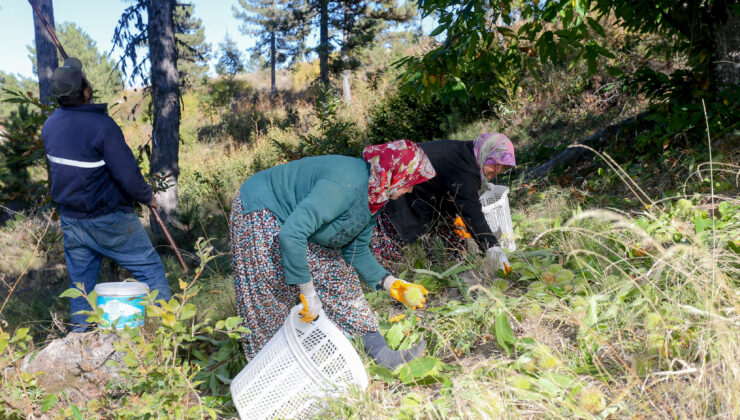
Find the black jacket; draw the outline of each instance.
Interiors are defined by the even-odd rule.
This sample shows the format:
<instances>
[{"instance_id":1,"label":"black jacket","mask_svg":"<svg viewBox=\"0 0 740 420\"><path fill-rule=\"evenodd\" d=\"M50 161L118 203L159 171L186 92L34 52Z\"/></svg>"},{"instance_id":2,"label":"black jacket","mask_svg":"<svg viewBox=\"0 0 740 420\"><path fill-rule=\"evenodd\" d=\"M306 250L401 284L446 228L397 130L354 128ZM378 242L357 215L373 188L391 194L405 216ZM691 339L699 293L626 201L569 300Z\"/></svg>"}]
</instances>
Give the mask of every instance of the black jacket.
<instances>
[{"instance_id":1,"label":"black jacket","mask_svg":"<svg viewBox=\"0 0 740 420\"><path fill-rule=\"evenodd\" d=\"M471 235L484 250L499 244L483 215L478 193L481 187L480 172L474 154L472 141L439 140L419 144L429 158L438 175L427 182L416 185L411 193L406 194L395 200L390 200L385 206L385 210L399 236L408 243L413 243L422 235L432 230L435 224L441 222L451 224L456 214L461 215Z\"/></svg>"},{"instance_id":2,"label":"black jacket","mask_svg":"<svg viewBox=\"0 0 740 420\"><path fill-rule=\"evenodd\" d=\"M142 175L132 151L125 142L122 131L111 117L107 115L106 104L86 104L77 106L63 106L52 113L44 124L41 132L47 156L50 162L52 199L59 204L61 215L80 219L96 217L116 211L134 212L133 201L148 203L152 197L152 191Z\"/></svg>"}]
</instances>

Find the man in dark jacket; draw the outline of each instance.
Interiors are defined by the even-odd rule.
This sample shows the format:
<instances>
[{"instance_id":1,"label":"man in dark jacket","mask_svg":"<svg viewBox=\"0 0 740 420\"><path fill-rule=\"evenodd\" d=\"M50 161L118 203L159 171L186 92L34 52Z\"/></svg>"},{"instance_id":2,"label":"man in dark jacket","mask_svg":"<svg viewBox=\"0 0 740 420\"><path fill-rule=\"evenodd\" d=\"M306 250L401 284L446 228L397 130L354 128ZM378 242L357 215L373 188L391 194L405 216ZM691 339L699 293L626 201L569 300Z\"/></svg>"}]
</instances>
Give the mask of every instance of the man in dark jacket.
<instances>
[{"instance_id":1,"label":"man in dark jacket","mask_svg":"<svg viewBox=\"0 0 740 420\"><path fill-rule=\"evenodd\" d=\"M52 92L61 106L49 116L42 129L42 137L50 167L52 199L59 205L61 226L64 236L65 257L72 287L79 283L83 285L86 293L90 293L96 284L103 256L107 257L132 273L136 279L148 285L151 291L158 290L158 299L170 300L171 294L163 265L134 210L134 201L158 206L153 192L141 174L132 152L125 142L121 129L107 114L106 104L91 104L92 89L83 74L80 60L70 58L52 74ZM72 332L84 332L88 327L86 316L75 313L91 309L85 298L71 299Z\"/></svg>"}]
</instances>

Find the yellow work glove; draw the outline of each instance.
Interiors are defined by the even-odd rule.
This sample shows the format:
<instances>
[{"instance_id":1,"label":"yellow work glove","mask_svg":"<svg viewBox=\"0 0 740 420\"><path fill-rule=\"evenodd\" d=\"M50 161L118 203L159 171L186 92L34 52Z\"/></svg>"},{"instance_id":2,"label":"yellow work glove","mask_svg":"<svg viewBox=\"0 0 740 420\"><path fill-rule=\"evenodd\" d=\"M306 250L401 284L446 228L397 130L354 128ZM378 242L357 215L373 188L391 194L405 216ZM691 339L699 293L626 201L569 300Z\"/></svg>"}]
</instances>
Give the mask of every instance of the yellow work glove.
<instances>
[{"instance_id":1,"label":"yellow work glove","mask_svg":"<svg viewBox=\"0 0 740 420\"><path fill-rule=\"evenodd\" d=\"M300 300L304 308L299 313L301 316L301 322L309 323L316 319L321 311L322 307L322 304L316 292L312 282L310 282L299 285L300 291Z\"/></svg>"},{"instance_id":2,"label":"yellow work glove","mask_svg":"<svg viewBox=\"0 0 740 420\"><path fill-rule=\"evenodd\" d=\"M423 286L407 282L401 279L399 279L391 275L390 275L384 280L383 285L384 289L388 291L393 298L412 309L422 309L426 300L425 296L429 293ZM412 294L417 293L420 297L417 302L408 302L406 293L413 289L417 289L411 292ZM417 303L413 305L410 303Z\"/></svg>"}]
</instances>

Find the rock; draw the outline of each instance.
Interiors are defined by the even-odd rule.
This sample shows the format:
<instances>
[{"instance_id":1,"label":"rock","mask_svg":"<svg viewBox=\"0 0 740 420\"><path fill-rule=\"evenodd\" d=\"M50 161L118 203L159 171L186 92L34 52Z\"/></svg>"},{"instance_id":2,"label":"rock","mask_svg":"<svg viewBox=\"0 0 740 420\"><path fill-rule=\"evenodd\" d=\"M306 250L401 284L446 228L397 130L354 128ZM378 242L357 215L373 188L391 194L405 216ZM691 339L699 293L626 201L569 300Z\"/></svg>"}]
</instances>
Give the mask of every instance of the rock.
<instances>
[{"instance_id":1,"label":"rock","mask_svg":"<svg viewBox=\"0 0 740 420\"><path fill-rule=\"evenodd\" d=\"M43 373L37 376L38 385L49 393L65 392L71 404L85 404L88 400L101 397L106 391L106 384L112 379L120 379L118 372L118 367L105 365L107 361L112 360L123 366L123 353L114 350L114 343L120 340L119 336L113 333L103 333L99 331L92 331L84 333L72 333L61 339L54 340L40 351L25 357L21 365L21 371L32 373Z\"/></svg>"},{"instance_id":2,"label":"rock","mask_svg":"<svg viewBox=\"0 0 740 420\"><path fill-rule=\"evenodd\" d=\"M471 287L476 285L480 285L485 274L479 271L475 270L470 270L459 273L460 279L464 282L467 287Z\"/></svg>"}]
</instances>

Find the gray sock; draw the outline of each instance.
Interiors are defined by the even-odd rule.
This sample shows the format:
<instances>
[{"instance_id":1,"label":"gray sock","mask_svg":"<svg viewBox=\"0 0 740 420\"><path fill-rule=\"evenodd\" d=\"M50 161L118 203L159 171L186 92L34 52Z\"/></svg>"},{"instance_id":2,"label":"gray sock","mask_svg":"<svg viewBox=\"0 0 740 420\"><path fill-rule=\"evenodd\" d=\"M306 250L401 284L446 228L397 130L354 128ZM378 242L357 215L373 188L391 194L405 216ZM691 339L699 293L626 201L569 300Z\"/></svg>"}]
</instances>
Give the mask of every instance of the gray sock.
<instances>
[{"instance_id":1,"label":"gray sock","mask_svg":"<svg viewBox=\"0 0 740 420\"><path fill-rule=\"evenodd\" d=\"M414 359L421 355L426 346L426 340L422 340L411 348L406 350L396 351L390 349L387 344L383 336L377 330L363 335L364 349L375 361L379 365L394 371L397 367Z\"/></svg>"}]
</instances>

